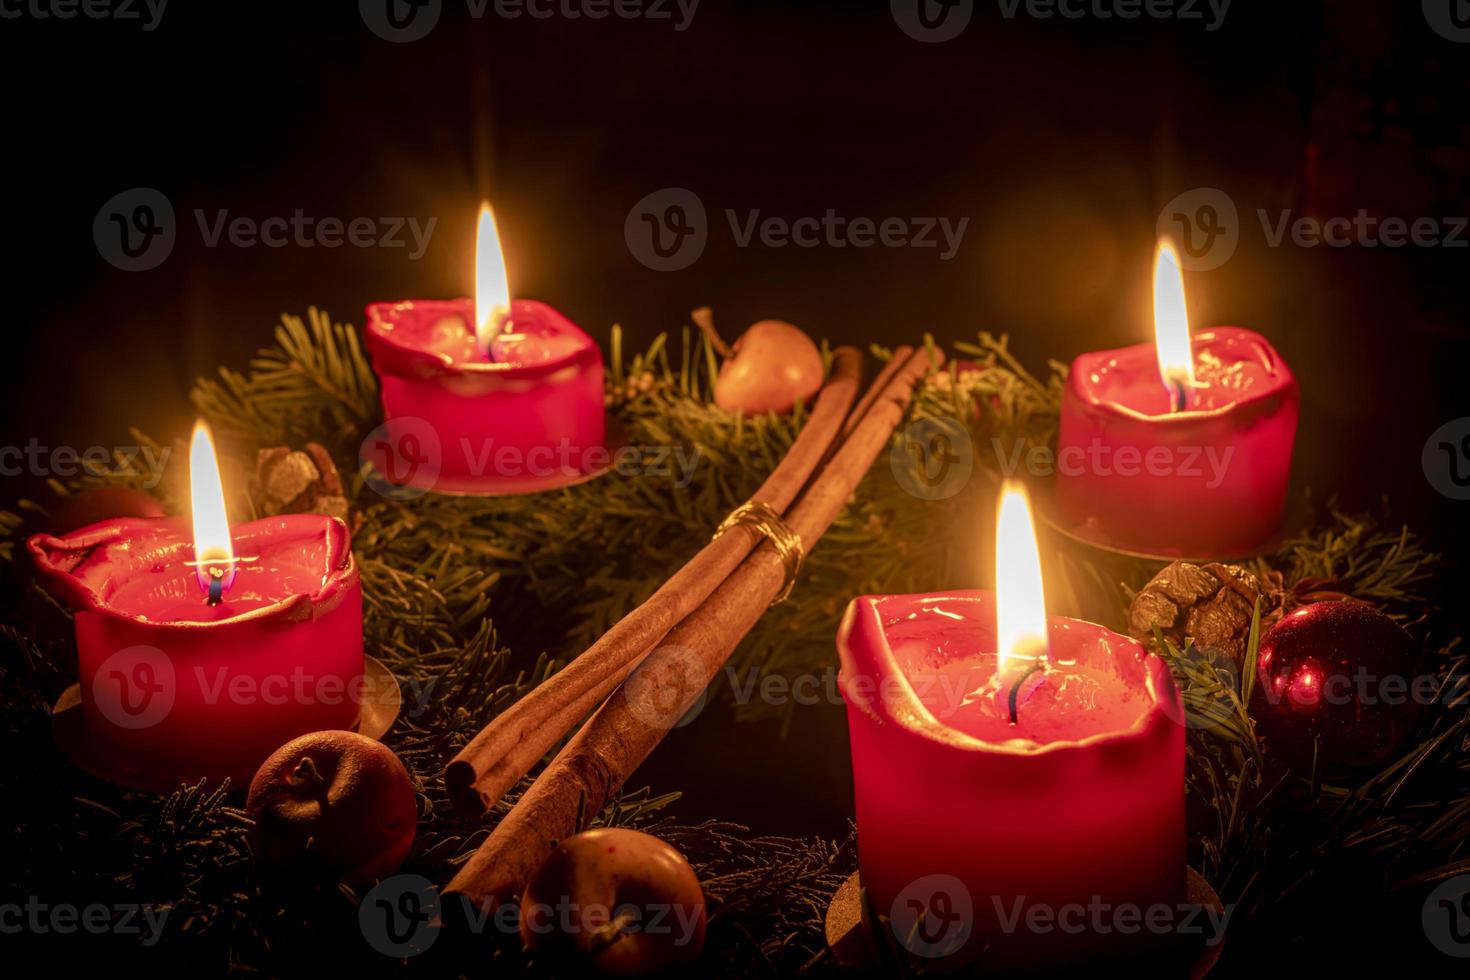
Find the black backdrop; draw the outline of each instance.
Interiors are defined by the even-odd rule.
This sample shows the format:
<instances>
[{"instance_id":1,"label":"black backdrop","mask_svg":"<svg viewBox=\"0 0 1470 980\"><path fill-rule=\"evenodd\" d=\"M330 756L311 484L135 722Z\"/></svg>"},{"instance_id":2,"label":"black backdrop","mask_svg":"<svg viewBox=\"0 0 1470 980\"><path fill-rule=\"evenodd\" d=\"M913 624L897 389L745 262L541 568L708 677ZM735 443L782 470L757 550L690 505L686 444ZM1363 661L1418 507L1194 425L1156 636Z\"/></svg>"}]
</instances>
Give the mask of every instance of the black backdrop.
<instances>
[{"instance_id":1,"label":"black backdrop","mask_svg":"<svg viewBox=\"0 0 1470 980\"><path fill-rule=\"evenodd\" d=\"M1239 209L1239 248L1228 264L1188 279L1194 324L1239 323L1265 332L1298 372L1304 396L1297 482L1361 508L1384 496L1453 552L1465 538L1463 507L1434 492L1420 466L1421 447L1435 427L1467 412L1465 250L1271 246L1255 214L1464 216L1470 140L1470 47L1434 32L1416 3L1237 0L1216 31L1199 21L1006 18L1001 3L977 1L969 28L948 43L920 43L901 31L884 0L813 3L705 0L682 32L670 20L473 17L455 0L426 39L390 44L367 29L355 4L171 3L152 31L121 20L0 19L5 118L7 316L3 445L125 444L130 423L164 438L187 432L189 383L221 364L242 365L281 313L317 305L355 323L368 300L467 293L475 207L482 194L496 202L517 293L553 302L600 339L618 321L640 341L683 323L691 306L711 304L728 333L759 317L783 317L835 342L896 342L930 330L942 341L1005 330L1028 363L1143 339L1149 328L1149 267L1159 210L1175 196L1200 186L1222 189ZM848 811L844 731L825 710L801 714L789 739L811 765L769 766L775 732L729 741L714 720L691 725L652 762L651 779L690 790L689 811L731 814L767 829L839 831ZM958 253L946 262L932 249L737 246L724 214L819 218L830 208L843 217L969 219ZM415 261L406 249L207 246L194 211L233 216L438 219L428 250ZM668 186L693 190L709 212L709 247L689 268L665 273L642 266L625 242L624 220L637 200ZM109 197L138 186L162 191L176 212L176 246L156 269L126 273L103 260L92 222ZM687 764L701 754L720 759L720 785L689 778ZM33 474L7 481L8 497L37 490ZM761 802L773 794L810 805L776 809ZM747 766L761 778L730 786Z\"/></svg>"}]
</instances>

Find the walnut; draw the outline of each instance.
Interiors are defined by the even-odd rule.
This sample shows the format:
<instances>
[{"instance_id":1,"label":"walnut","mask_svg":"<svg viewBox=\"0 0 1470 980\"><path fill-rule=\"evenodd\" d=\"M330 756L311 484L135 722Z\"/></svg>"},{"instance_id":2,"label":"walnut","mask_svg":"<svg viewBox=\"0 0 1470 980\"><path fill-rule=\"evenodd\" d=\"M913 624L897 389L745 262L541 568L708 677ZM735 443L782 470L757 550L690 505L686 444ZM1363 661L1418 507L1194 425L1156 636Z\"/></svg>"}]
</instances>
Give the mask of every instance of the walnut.
<instances>
[{"instance_id":1,"label":"walnut","mask_svg":"<svg viewBox=\"0 0 1470 980\"><path fill-rule=\"evenodd\" d=\"M304 450L294 450L284 446L261 450L258 454L253 496L262 513L271 516L287 513L319 513L349 521L349 506L338 471L326 449L317 443L308 443Z\"/></svg>"},{"instance_id":2,"label":"walnut","mask_svg":"<svg viewBox=\"0 0 1470 980\"><path fill-rule=\"evenodd\" d=\"M1263 593L1255 575L1241 567L1214 563L1200 566L1177 560L1157 574L1134 598L1128 614L1129 631L1136 638L1153 646L1155 625L1173 644L1182 648L1186 637L1192 638L1196 647L1221 651L1229 655L1238 666L1242 664L1246 653L1256 597L1263 594L1263 620L1276 601L1270 594Z\"/></svg>"}]
</instances>

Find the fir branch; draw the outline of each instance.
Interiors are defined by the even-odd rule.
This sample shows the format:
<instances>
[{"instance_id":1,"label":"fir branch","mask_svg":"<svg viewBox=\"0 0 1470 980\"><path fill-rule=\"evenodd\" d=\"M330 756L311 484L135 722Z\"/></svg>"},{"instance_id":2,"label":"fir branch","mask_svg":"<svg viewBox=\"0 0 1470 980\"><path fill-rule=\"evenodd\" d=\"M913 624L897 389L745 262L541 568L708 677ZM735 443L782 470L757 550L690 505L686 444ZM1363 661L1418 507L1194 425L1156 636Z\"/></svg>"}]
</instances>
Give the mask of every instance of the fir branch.
<instances>
[{"instance_id":1,"label":"fir branch","mask_svg":"<svg viewBox=\"0 0 1470 980\"><path fill-rule=\"evenodd\" d=\"M199 379L190 397L196 408L223 438L234 440L249 450L282 444L298 445L318 440L337 452L349 447L354 454L368 423L377 418L377 381L352 326L333 322L327 314L312 307L306 320L285 314L275 332L276 346L259 352L246 374L221 368L218 379Z\"/></svg>"},{"instance_id":2,"label":"fir branch","mask_svg":"<svg viewBox=\"0 0 1470 980\"><path fill-rule=\"evenodd\" d=\"M696 868L709 908L709 929L717 954L708 958L710 967L727 976L749 976L754 972L778 976L791 975L826 946L822 925L830 899L856 865L852 837L844 843L770 836L750 837L747 827L723 821L708 821L684 828L669 822L651 824L645 831L659 835L684 852Z\"/></svg>"},{"instance_id":3,"label":"fir branch","mask_svg":"<svg viewBox=\"0 0 1470 980\"><path fill-rule=\"evenodd\" d=\"M1441 555L1426 550L1419 536L1403 526L1384 526L1384 520L1346 513L1332 503L1328 505L1328 522L1289 540L1269 564L1282 572L1291 586L1319 582L1385 607L1391 613L1409 614L1425 601L1427 588L1441 563Z\"/></svg>"}]
</instances>

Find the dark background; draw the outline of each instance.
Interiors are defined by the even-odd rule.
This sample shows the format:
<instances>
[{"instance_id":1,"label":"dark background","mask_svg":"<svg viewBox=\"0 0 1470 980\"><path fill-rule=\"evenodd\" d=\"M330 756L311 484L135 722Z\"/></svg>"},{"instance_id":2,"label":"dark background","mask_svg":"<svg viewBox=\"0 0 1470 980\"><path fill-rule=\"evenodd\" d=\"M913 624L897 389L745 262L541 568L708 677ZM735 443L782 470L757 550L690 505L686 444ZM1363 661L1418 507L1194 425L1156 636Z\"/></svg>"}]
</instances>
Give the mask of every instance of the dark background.
<instances>
[{"instance_id":1,"label":"dark background","mask_svg":"<svg viewBox=\"0 0 1470 980\"><path fill-rule=\"evenodd\" d=\"M278 315L316 305L357 324L368 301L468 293L475 209L482 195L496 203L516 293L552 302L602 341L615 321L642 343L709 303L729 334L760 317L784 317L833 342L899 342L929 331L943 342L1006 331L1028 365L1147 338L1156 219L1165 202L1196 186L1224 189L1240 208L1240 250L1224 267L1187 278L1195 327L1234 322L1266 333L1297 372L1303 392L1297 483L1354 508L1377 508L1382 497L1455 556L1465 539L1464 507L1433 491L1419 453L1433 429L1468 412L1466 250L1269 247L1255 212L1443 218L1468 213L1470 50L1431 31L1417 3L1235 2L1219 31L1198 22L1007 19L988 1L957 40L922 45L898 29L885 1L797 3L704 0L686 32L667 21L470 18L455 0L426 40L389 44L366 29L354 5L173 2L155 31L116 21L0 20L5 109L7 323L2 444L127 444L130 424L166 440L188 431L190 383L267 345ZM671 740L646 770L653 784L685 788L688 815L721 814L771 831L841 833L850 810L844 730L831 709L801 712L783 748L773 727L730 740L715 711ZM968 217L962 249L947 263L932 249L737 248L724 209L778 216ZM404 249L205 246L193 209L263 219L300 210L313 217L406 216L439 220L428 254L412 262ZM624 217L643 196L672 185L695 191L710 213L710 246L691 268L664 274L640 265L624 241ZM101 258L92 221L109 197L133 187L156 187L174 204L178 240L170 257L153 271L122 272ZM35 476L10 481L11 497L38 491ZM774 752L810 763L773 767Z\"/></svg>"}]
</instances>

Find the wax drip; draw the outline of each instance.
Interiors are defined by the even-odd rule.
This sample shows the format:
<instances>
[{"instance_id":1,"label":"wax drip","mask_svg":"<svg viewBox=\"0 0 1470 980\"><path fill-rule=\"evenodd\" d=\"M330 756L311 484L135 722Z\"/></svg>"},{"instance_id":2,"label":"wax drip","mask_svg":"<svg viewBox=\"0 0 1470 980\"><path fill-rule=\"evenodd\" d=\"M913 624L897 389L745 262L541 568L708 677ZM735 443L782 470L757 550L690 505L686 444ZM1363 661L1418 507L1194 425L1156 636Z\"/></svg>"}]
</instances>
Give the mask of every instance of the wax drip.
<instances>
[{"instance_id":1,"label":"wax drip","mask_svg":"<svg viewBox=\"0 0 1470 980\"><path fill-rule=\"evenodd\" d=\"M1018 723L1018 696L1023 685L1031 676L1038 672L1046 669L1046 665L1041 662L1037 662L1021 675L1010 688L1008 695L1008 707L1010 724L1014 726Z\"/></svg>"}]
</instances>

